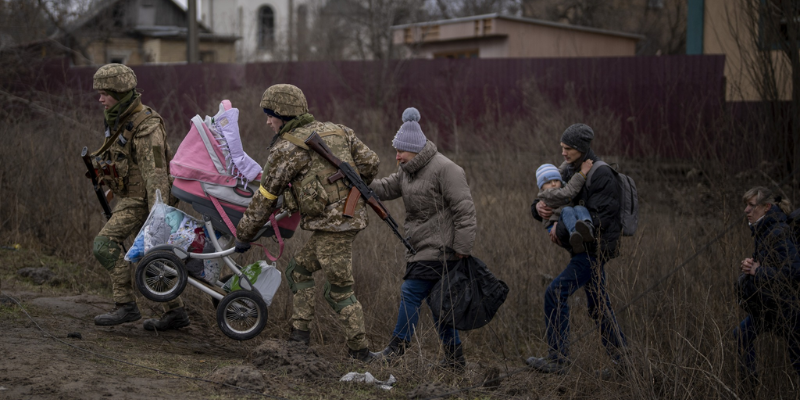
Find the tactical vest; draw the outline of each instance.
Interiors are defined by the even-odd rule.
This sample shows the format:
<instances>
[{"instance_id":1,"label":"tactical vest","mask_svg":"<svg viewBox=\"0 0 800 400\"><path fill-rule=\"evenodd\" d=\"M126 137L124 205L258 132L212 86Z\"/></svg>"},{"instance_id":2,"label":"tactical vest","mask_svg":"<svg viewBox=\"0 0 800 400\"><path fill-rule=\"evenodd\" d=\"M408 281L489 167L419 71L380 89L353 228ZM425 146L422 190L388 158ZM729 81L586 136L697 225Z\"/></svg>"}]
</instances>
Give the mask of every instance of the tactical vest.
<instances>
[{"instance_id":1,"label":"tactical vest","mask_svg":"<svg viewBox=\"0 0 800 400\"><path fill-rule=\"evenodd\" d=\"M304 141L315 131L323 140L337 158L349 164L355 169L355 165L345 131L341 127L329 122L323 123L313 123L283 134L283 138L309 152L311 160L308 173L296 176L292 183L292 191L300 211L304 217L314 218L323 214L327 206L338 202L342 203L336 206L343 210L345 200L349 193L349 189L342 178L330 184L327 178L336 173L338 169L305 145Z\"/></svg>"},{"instance_id":2,"label":"tactical vest","mask_svg":"<svg viewBox=\"0 0 800 400\"><path fill-rule=\"evenodd\" d=\"M136 155L133 148L133 138L142 123L151 118L158 118L163 125L163 120L158 113L147 106L140 105L120 123L120 127L106 139L102 147L92 154L92 160L99 177L112 191L115 195L124 198L130 197L135 198L145 198L147 195L145 183L140 169L136 161ZM167 169L173 154L165 140L163 152L165 166Z\"/></svg>"}]
</instances>

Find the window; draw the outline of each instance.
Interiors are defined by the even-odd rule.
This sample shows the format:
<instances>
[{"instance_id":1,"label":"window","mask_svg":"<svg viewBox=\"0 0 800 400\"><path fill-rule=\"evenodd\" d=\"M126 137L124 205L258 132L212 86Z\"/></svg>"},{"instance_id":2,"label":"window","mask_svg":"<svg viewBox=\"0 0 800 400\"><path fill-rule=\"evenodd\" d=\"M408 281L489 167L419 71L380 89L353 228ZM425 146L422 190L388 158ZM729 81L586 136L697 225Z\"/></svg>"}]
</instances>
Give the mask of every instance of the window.
<instances>
[{"instance_id":1,"label":"window","mask_svg":"<svg viewBox=\"0 0 800 400\"><path fill-rule=\"evenodd\" d=\"M259 49L271 49L274 43L275 34L274 17L274 11L270 6L266 5L259 8L257 16L257 40Z\"/></svg>"},{"instance_id":2,"label":"window","mask_svg":"<svg viewBox=\"0 0 800 400\"><path fill-rule=\"evenodd\" d=\"M478 58L479 54L478 49L472 49L468 50L464 50L447 52L434 53L433 59L457 59L474 58Z\"/></svg>"},{"instance_id":3,"label":"window","mask_svg":"<svg viewBox=\"0 0 800 400\"><path fill-rule=\"evenodd\" d=\"M212 63L216 62L216 52L212 50L207 50L209 51L201 51L199 52L200 62L205 63Z\"/></svg>"},{"instance_id":4,"label":"window","mask_svg":"<svg viewBox=\"0 0 800 400\"><path fill-rule=\"evenodd\" d=\"M800 4L796 1L768 0L760 0L760 7L759 36L759 45L762 50L782 50L790 48L789 44L792 36L795 40L800 43Z\"/></svg>"}]
</instances>

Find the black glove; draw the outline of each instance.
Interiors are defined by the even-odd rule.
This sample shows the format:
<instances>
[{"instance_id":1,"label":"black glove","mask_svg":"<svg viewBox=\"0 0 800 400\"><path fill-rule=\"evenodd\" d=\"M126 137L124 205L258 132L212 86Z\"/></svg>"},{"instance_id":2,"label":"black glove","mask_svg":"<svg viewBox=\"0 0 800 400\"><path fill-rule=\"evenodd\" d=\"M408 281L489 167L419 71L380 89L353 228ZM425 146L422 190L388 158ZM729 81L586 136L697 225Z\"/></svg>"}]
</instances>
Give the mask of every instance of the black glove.
<instances>
[{"instance_id":1,"label":"black glove","mask_svg":"<svg viewBox=\"0 0 800 400\"><path fill-rule=\"evenodd\" d=\"M235 252L238 253L244 253L250 249L251 248L251 244L247 242L240 242L237 238L235 241Z\"/></svg>"}]
</instances>

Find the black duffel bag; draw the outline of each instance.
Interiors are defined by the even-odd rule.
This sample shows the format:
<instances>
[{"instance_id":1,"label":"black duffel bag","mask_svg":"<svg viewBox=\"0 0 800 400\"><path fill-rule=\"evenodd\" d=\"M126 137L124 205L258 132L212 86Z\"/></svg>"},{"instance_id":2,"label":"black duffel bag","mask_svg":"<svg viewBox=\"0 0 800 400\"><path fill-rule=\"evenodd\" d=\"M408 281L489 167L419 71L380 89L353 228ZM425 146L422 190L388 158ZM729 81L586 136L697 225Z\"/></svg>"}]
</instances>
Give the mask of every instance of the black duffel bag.
<instances>
[{"instance_id":1,"label":"black duffel bag","mask_svg":"<svg viewBox=\"0 0 800 400\"><path fill-rule=\"evenodd\" d=\"M430 304L433 315L446 326L451 326L458 330L470 330L479 328L489 323L506 299L509 289L506 283L496 278L488 269L485 263L473 256L460 259L455 265L449 264L442 279L432 288L430 295Z\"/></svg>"}]
</instances>

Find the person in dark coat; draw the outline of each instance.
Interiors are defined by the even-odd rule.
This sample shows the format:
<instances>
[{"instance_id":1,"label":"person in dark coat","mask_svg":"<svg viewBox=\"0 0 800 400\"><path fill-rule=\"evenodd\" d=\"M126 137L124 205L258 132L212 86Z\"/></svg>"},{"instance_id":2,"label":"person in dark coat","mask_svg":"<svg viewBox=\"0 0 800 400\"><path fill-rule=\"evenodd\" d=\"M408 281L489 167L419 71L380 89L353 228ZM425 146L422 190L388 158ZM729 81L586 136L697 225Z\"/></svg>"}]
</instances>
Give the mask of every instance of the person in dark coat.
<instances>
[{"instance_id":1,"label":"person in dark coat","mask_svg":"<svg viewBox=\"0 0 800 400\"><path fill-rule=\"evenodd\" d=\"M568 335L569 331L569 311L568 298L581 287L585 288L589 313L599 327L603 344L617 367L612 371L621 372L623 351L627 346L626 339L619 327L607 293L604 266L606 262L617 256L622 225L620 201L621 191L615 172L608 165L594 166L591 188L584 185L573 201L584 205L589 210L595 230L595 241L584 244L586 253L577 253L569 246L569 235L563 223L557 223L555 235L550 234L553 241L570 251L571 259L568 265L545 290L545 313L546 335L550 353L544 357L530 357L525 361L531 368L544 373L565 374L570 364ZM566 129L561 138L562 155L569 165L563 174L563 180L568 181L578 172L583 161L592 160L595 164L600 160L593 152L590 147L594 134L592 129L584 124L574 124ZM553 211L545 202L535 201L531 210L534 218L538 220L550 217ZM607 369L602 371L601 377L606 377L613 372Z\"/></svg>"},{"instance_id":2,"label":"person in dark coat","mask_svg":"<svg viewBox=\"0 0 800 400\"><path fill-rule=\"evenodd\" d=\"M797 293L800 288L800 257L797 250L796 241L788 224L786 215L790 209L788 200L776 199L766 187L755 187L745 193L743 197L746 214L754 241L754 251L751 257L743 260L740 267L742 274L737 283L740 304L749 314L734 330L739 358L739 368L745 387L752 391L759 381L756 367L755 340L759 334L772 331L786 338L790 359L795 370L800 376L800 310Z\"/></svg>"}]
</instances>

